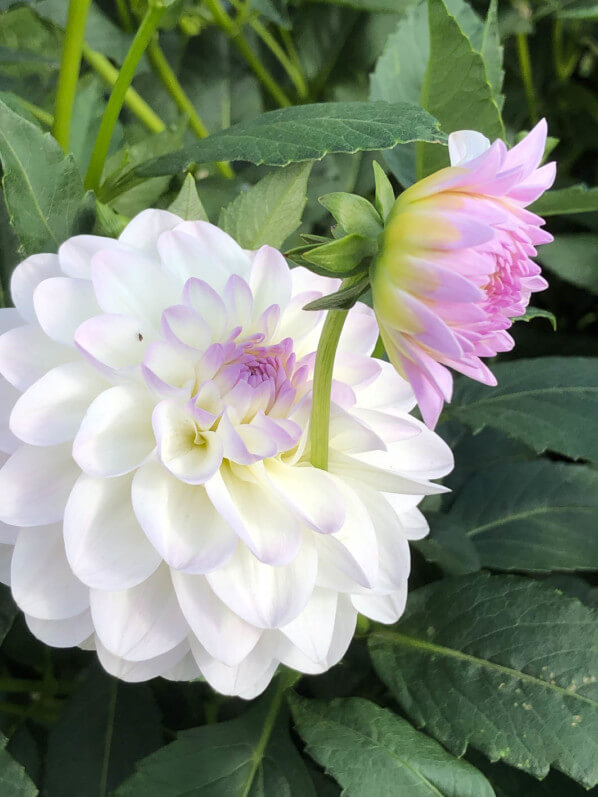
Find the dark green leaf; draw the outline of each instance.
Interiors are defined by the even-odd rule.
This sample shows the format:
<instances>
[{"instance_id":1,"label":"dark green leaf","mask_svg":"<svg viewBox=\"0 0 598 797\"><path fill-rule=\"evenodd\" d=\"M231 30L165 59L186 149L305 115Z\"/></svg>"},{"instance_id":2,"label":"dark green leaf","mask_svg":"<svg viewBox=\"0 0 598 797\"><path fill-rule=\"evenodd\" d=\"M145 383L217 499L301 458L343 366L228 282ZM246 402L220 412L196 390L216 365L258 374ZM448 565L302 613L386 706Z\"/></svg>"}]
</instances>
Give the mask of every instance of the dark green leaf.
<instances>
[{"instance_id":1,"label":"dark green leaf","mask_svg":"<svg viewBox=\"0 0 598 797\"><path fill-rule=\"evenodd\" d=\"M304 764L290 739L288 729L288 713L282 702L281 683L275 682L260 700L238 719L187 730L179 734L177 740L137 764L137 772L118 789L115 797L216 797L279 797L315 797L315 792Z\"/></svg>"},{"instance_id":2,"label":"dark green leaf","mask_svg":"<svg viewBox=\"0 0 598 797\"><path fill-rule=\"evenodd\" d=\"M261 14L269 21L285 29L289 29L291 26L287 7L286 0L280 0L276 3L275 0L250 0L249 6L257 11Z\"/></svg>"},{"instance_id":3,"label":"dark green leaf","mask_svg":"<svg viewBox=\"0 0 598 797\"><path fill-rule=\"evenodd\" d=\"M557 236L552 243L540 249L538 256L543 265L563 279L583 289L589 290L598 295L598 235L590 234L565 234Z\"/></svg>"},{"instance_id":4,"label":"dark green leaf","mask_svg":"<svg viewBox=\"0 0 598 797\"><path fill-rule=\"evenodd\" d=\"M468 379L456 379L455 392L449 415L476 430L489 426L521 440L539 453L548 449L575 458L598 460L598 426L588 423L588 418L594 418L598 412L598 359L571 357L546 357L500 363L492 368L499 386L490 388Z\"/></svg>"},{"instance_id":5,"label":"dark green leaf","mask_svg":"<svg viewBox=\"0 0 598 797\"><path fill-rule=\"evenodd\" d=\"M145 176L172 174L185 170L195 162L209 162L221 160L245 160L256 164L279 165L320 159L330 153L353 152L391 148L398 143L418 140L440 142L445 139L434 118L417 106L406 103L390 104L382 102L339 102L297 106L269 112L252 121L238 124L210 136L178 153L149 161L138 169L138 173Z\"/></svg>"},{"instance_id":6,"label":"dark green leaf","mask_svg":"<svg viewBox=\"0 0 598 797\"><path fill-rule=\"evenodd\" d=\"M10 110L4 103L0 102L0 158L4 169L3 186L12 225L18 235L23 254L27 255L44 251L56 251L59 245L70 236L90 228L93 216L94 198L84 193L81 177L71 155L65 155L49 133L44 133L37 127Z\"/></svg>"},{"instance_id":7,"label":"dark green leaf","mask_svg":"<svg viewBox=\"0 0 598 797\"><path fill-rule=\"evenodd\" d=\"M480 53L484 61L489 82L492 88L493 94L498 106L501 111L504 104L504 97L501 93L504 79L503 60L503 49L501 45L497 9L498 5L497 0L491 0L486 19Z\"/></svg>"},{"instance_id":8,"label":"dark green leaf","mask_svg":"<svg viewBox=\"0 0 598 797\"><path fill-rule=\"evenodd\" d=\"M280 249L285 240L299 227L306 200L307 181L311 170L311 163L292 166L274 171L262 178L258 183L239 195L233 202L222 210L219 220L219 226L227 232L244 248L255 249L266 244Z\"/></svg>"},{"instance_id":9,"label":"dark green leaf","mask_svg":"<svg viewBox=\"0 0 598 797\"><path fill-rule=\"evenodd\" d=\"M199 220L208 221L207 215L198 194L195 178L189 173L185 178L177 196L170 205L168 210L186 220Z\"/></svg>"},{"instance_id":10,"label":"dark green leaf","mask_svg":"<svg viewBox=\"0 0 598 797\"><path fill-rule=\"evenodd\" d=\"M462 755L468 744L483 751L492 760L500 759L542 778L552 765L589 788L598 782L598 613L534 580L513 576L493 576L481 573L470 576L442 580L411 593L406 613L395 629L374 632L369 639L370 649L376 669L406 713L455 754Z\"/></svg>"},{"instance_id":11,"label":"dark green leaf","mask_svg":"<svg viewBox=\"0 0 598 797\"><path fill-rule=\"evenodd\" d=\"M532 307L528 307L525 314L514 319L517 322L528 322L537 318L543 318L549 321L554 331L557 329L557 320L553 313L544 309Z\"/></svg>"},{"instance_id":12,"label":"dark green leaf","mask_svg":"<svg viewBox=\"0 0 598 797\"><path fill-rule=\"evenodd\" d=\"M591 212L598 210L598 188L590 188L582 184L563 189L548 191L530 207L533 212L545 217L555 215Z\"/></svg>"},{"instance_id":13,"label":"dark green leaf","mask_svg":"<svg viewBox=\"0 0 598 797\"><path fill-rule=\"evenodd\" d=\"M106 797L125 778L132 772L135 762L161 746L162 738L159 712L148 686L124 684L96 668L70 699L64 708L59 720L52 728L49 735L45 782L46 793L52 797Z\"/></svg>"},{"instance_id":14,"label":"dark green leaf","mask_svg":"<svg viewBox=\"0 0 598 797\"><path fill-rule=\"evenodd\" d=\"M427 512L426 517L430 525L430 536L412 543L415 548L420 551L427 560L436 564L446 573L450 575L461 575L478 571L482 566L479 555L474 544L467 536L461 527L453 522L445 513L437 512Z\"/></svg>"},{"instance_id":15,"label":"dark green leaf","mask_svg":"<svg viewBox=\"0 0 598 797\"><path fill-rule=\"evenodd\" d=\"M377 797L403 794L412 797L493 797L493 791L486 778L471 765L448 754L438 743L416 730L405 720L389 711L361 698L337 699L332 701L308 700L292 695L290 703L297 730L307 745L307 752L330 774L341 784L347 797Z\"/></svg>"},{"instance_id":16,"label":"dark green leaf","mask_svg":"<svg viewBox=\"0 0 598 797\"><path fill-rule=\"evenodd\" d=\"M469 760L487 776L495 790L496 797L587 797L587 791L573 781L557 771L551 771L546 778L540 781L512 767L499 763L491 763L481 754L473 752L467 756Z\"/></svg>"},{"instance_id":17,"label":"dark green leaf","mask_svg":"<svg viewBox=\"0 0 598 797\"><path fill-rule=\"evenodd\" d=\"M6 749L7 740L4 736L0 734L0 794L4 797L36 797L38 791L34 784L29 777L22 766L13 759Z\"/></svg>"},{"instance_id":18,"label":"dark green leaf","mask_svg":"<svg viewBox=\"0 0 598 797\"><path fill-rule=\"evenodd\" d=\"M598 471L587 467L558 463L547 460L506 464L487 469L466 483L446 516L446 521L459 529L473 542L483 566L505 570L534 571L598 569L598 534L596 528L598 513Z\"/></svg>"}]
</instances>

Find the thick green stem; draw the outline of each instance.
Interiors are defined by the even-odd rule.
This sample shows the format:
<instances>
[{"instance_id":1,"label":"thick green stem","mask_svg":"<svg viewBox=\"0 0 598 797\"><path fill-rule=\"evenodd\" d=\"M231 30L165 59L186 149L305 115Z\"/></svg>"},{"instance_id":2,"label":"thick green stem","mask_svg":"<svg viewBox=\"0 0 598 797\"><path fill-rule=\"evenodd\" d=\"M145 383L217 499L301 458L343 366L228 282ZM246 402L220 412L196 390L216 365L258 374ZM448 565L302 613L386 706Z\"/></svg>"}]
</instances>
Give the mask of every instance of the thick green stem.
<instances>
[{"instance_id":1,"label":"thick green stem","mask_svg":"<svg viewBox=\"0 0 598 797\"><path fill-rule=\"evenodd\" d=\"M53 134L65 152L69 150L70 132L73 106L79 74L88 12L91 0L70 0L68 10L64 44L58 81Z\"/></svg>"},{"instance_id":2,"label":"thick green stem","mask_svg":"<svg viewBox=\"0 0 598 797\"><path fill-rule=\"evenodd\" d=\"M130 11L127 4L127 0L115 0L117 11L122 27L126 32L131 33L134 29L134 22Z\"/></svg>"},{"instance_id":3,"label":"thick green stem","mask_svg":"<svg viewBox=\"0 0 598 797\"><path fill-rule=\"evenodd\" d=\"M266 45L278 60L287 73L290 79L293 83L300 99L306 99L308 94L308 90L302 70L298 67L284 51L270 32L262 23L252 18L249 23L253 29Z\"/></svg>"},{"instance_id":4,"label":"thick green stem","mask_svg":"<svg viewBox=\"0 0 598 797\"><path fill-rule=\"evenodd\" d=\"M310 426L311 462L313 466L324 470L328 469L329 436L331 393L333 370L336 352L348 310L333 309L329 310L323 327L317 349L314 372L312 405ZM341 285L341 289L349 287L364 277L362 273L357 276L346 278Z\"/></svg>"},{"instance_id":5,"label":"thick green stem","mask_svg":"<svg viewBox=\"0 0 598 797\"><path fill-rule=\"evenodd\" d=\"M220 0L206 0L206 4L210 10L217 25L226 33L262 84L281 107L287 107L292 104L289 99L257 55L251 48L249 44L238 27L228 15L222 6Z\"/></svg>"},{"instance_id":6,"label":"thick green stem","mask_svg":"<svg viewBox=\"0 0 598 797\"><path fill-rule=\"evenodd\" d=\"M104 165L115 126L137 67L166 9L161 2L150 3L120 70L104 113L92 153L85 181L86 188L96 190L99 186Z\"/></svg>"},{"instance_id":7,"label":"thick green stem","mask_svg":"<svg viewBox=\"0 0 598 797\"><path fill-rule=\"evenodd\" d=\"M166 129L166 125L162 120L140 96L133 88L129 87L125 95L124 104L151 132L160 133ZM83 50L83 56L87 62L110 87L114 87L118 77L118 71L105 56L84 45Z\"/></svg>"},{"instance_id":8,"label":"thick green stem","mask_svg":"<svg viewBox=\"0 0 598 797\"><path fill-rule=\"evenodd\" d=\"M154 39L148 47L148 57L154 70L178 108L188 116L191 129L201 138L207 137L209 132L183 88L167 60L158 42ZM222 175L230 179L234 177L234 172L228 163L218 162L217 166Z\"/></svg>"},{"instance_id":9,"label":"thick green stem","mask_svg":"<svg viewBox=\"0 0 598 797\"><path fill-rule=\"evenodd\" d=\"M528 106L531 123L536 124L539 118L533 81L531 61L527 35L523 33L516 34L518 55L519 59L520 71Z\"/></svg>"}]
</instances>

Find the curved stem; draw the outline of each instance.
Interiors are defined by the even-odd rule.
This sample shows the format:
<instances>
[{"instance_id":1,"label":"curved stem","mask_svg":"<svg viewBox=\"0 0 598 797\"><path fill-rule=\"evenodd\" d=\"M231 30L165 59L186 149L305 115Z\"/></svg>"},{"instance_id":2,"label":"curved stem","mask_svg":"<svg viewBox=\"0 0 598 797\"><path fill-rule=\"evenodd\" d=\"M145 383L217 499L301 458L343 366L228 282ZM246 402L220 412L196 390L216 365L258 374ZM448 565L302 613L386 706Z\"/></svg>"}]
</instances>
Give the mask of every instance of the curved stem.
<instances>
[{"instance_id":1,"label":"curved stem","mask_svg":"<svg viewBox=\"0 0 598 797\"><path fill-rule=\"evenodd\" d=\"M220 0L206 0L206 4L210 10L215 21L232 41L262 84L281 107L287 107L292 104L285 93L264 65L257 54L253 51L244 36L222 7Z\"/></svg>"},{"instance_id":2,"label":"curved stem","mask_svg":"<svg viewBox=\"0 0 598 797\"><path fill-rule=\"evenodd\" d=\"M311 462L313 466L324 470L328 467L330 411L332 379L335 356L342 330L349 310L332 309L328 311L318 344L314 371L312 404L310 426ZM343 281L340 289L348 288L364 277L361 273L359 275L347 278Z\"/></svg>"},{"instance_id":3,"label":"curved stem","mask_svg":"<svg viewBox=\"0 0 598 797\"><path fill-rule=\"evenodd\" d=\"M118 14L122 27L127 33L131 33L134 29L134 22L126 0L115 0Z\"/></svg>"},{"instance_id":4,"label":"curved stem","mask_svg":"<svg viewBox=\"0 0 598 797\"><path fill-rule=\"evenodd\" d=\"M166 9L162 3L150 4L121 67L103 116L92 153L85 181L85 187L96 190L99 186L104 165L115 125L123 105L127 91L131 83L138 64L150 41Z\"/></svg>"},{"instance_id":5,"label":"curved stem","mask_svg":"<svg viewBox=\"0 0 598 797\"><path fill-rule=\"evenodd\" d=\"M249 23L253 29L266 45L284 68L295 87L297 94L300 99L305 99L308 94L307 86L302 72L292 60L287 55L270 32L262 23L255 19L251 19Z\"/></svg>"},{"instance_id":6,"label":"curved stem","mask_svg":"<svg viewBox=\"0 0 598 797\"><path fill-rule=\"evenodd\" d=\"M140 96L133 88L129 87L125 95L124 104L151 132L160 133L166 129L166 125L162 120ZM117 70L104 55L84 45L83 50L83 56L87 62L110 87L114 87L119 74Z\"/></svg>"},{"instance_id":7,"label":"curved stem","mask_svg":"<svg viewBox=\"0 0 598 797\"><path fill-rule=\"evenodd\" d=\"M167 91L179 109L188 116L191 129L201 138L207 137L209 132L188 96L185 92L178 79L167 60L158 42L154 40L149 44L147 54L154 71L158 75ZM228 163L218 162L217 167L222 175L230 179L234 177L234 172Z\"/></svg>"},{"instance_id":8,"label":"curved stem","mask_svg":"<svg viewBox=\"0 0 598 797\"><path fill-rule=\"evenodd\" d=\"M68 151L69 146L72 112L80 68L87 18L91 0L70 0L68 10L64 44L58 81L53 135L64 150Z\"/></svg>"},{"instance_id":9,"label":"curved stem","mask_svg":"<svg viewBox=\"0 0 598 797\"><path fill-rule=\"evenodd\" d=\"M43 124L51 129L54 124L54 117L49 113L38 106L26 100L20 96L16 95L21 105Z\"/></svg>"},{"instance_id":10,"label":"curved stem","mask_svg":"<svg viewBox=\"0 0 598 797\"><path fill-rule=\"evenodd\" d=\"M516 37L521 76L529 109L530 121L535 125L539 118L534 88L530 55L527 35L523 33L518 33Z\"/></svg>"}]
</instances>

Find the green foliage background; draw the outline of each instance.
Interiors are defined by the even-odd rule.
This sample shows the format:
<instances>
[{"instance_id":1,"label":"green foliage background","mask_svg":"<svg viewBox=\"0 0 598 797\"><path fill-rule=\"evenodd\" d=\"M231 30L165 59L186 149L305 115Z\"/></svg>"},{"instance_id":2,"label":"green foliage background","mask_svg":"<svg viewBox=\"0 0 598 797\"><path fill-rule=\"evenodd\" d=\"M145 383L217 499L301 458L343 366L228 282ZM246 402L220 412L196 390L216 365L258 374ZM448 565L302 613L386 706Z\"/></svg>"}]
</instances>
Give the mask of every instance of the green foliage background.
<instances>
[{"instance_id":1,"label":"green foliage background","mask_svg":"<svg viewBox=\"0 0 598 797\"><path fill-rule=\"evenodd\" d=\"M64 0L0 0L0 158L3 176L0 206L0 285L6 306L11 271L24 255L55 250L66 237L84 231L116 236L130 217L150 205L219 224L247 248L269 243L301 257L306 247L328 234L335 215L342 256L324 254L310 262L338 270L372 253L363 235L379 224L339 191L374 199L374 159L387 173L395 192L447 163L446 133L470 127L512 143L541 116L547 116L558 185L535 204L557 239L538 254L551 284L515 331L516 349L492 365L500 384L494 390L460 378L438 429L455 450L456 468L446 481L452 492L423 504L433 532L415 545L408 611L394 628L362 625L346 657L332 672L316 678L281 672L264 696L250 704L216 695L204 683L123 684L105 675L86 651L48 649L30 634L5 588L0 597L0 789L1 797L141 797L240 796L459 797L573 797L598 784L598 253L598 4L593 0L472 0L230 0L175 0L132 83L142 103L129 96L114 133L97 194L84 190L84 179L115 71L123 62L146 0L94 0L86 29L83 65L74 101L68 155L51 135L68 2ZM377 166L378 202L389 204L389 188ZM166 61L179 87L178 102L164 68ZM231 178L215 162L232 162Z\"/></svg>"}]
</instances>

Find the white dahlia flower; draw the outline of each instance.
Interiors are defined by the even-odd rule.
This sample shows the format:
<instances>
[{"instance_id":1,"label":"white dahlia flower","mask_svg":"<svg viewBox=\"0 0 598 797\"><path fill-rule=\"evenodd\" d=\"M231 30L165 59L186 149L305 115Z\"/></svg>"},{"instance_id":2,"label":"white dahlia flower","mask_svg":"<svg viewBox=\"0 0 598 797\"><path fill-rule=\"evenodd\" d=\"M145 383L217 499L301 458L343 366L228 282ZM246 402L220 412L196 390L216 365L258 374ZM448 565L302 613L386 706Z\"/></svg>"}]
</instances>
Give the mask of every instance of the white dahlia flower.
<instances>
[{"instance_id":1,"label":"white dahlia flower","mask_svg":"<svg viewBox=\"0 0 598 797\"><path fill-rule=\"evenodd\" d=\"M205 678L218 692L252 698L266 687L280 662L306 673L320 673L339 661L352 639L357 612L384 623L396 621L404 609L410 560L407 540L425 536L428 526L416 507L422 496L444 489L427 481L450 471L453 457L441 439L407 414L414 404L412 391L389 364L369 358L378 334L373 312L361 305L349 312L334 371L329 473L310 466L309 429L312 371L323 314L301 310L306 303L335 289L334 283L300 268L291 270L280 253L266 245L254 253L242 250L227 234L206 222L187 222L168 212L148 210L135 217L117 240L92 236L73 237L55 254L32 255L16 268L11 285L15 309L1 310L0 370L4 378L0 400L0 445L10 455L0 472L1 571L32 632L49 646L94 648L105 670L124 680Z\"/></svg>"}]
</instances>

